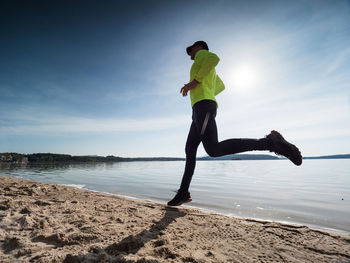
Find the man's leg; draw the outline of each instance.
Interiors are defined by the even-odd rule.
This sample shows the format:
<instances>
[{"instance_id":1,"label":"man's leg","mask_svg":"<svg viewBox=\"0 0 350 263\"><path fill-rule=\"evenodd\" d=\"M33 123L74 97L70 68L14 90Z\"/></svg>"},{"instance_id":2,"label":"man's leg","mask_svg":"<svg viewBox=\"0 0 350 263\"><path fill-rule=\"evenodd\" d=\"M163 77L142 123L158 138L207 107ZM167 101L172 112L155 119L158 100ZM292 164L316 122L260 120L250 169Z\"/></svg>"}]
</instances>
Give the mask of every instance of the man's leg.
<instances>
[{"instance_id":1,"label":"man's leg","mask_svg":"<svg viewBox=\"0 0 350 263\"><path fill-rule=\"evenodd\" d=\"M198 147L201 141L196 126L194 122L192 122L189 133L187 138L185 150L186 152L186 161L184 173L182 179L181 185L176 196L172 200L167 203L171 206L176 206L191 201L189 190L189 186L193 175L196 163L196 155Z\"/></svg>"},{"instance_id":2,"label":"man's leg","mask_svg":"<svg viewBox=\"0 0 350 263\"><path fill-rule=\"evenodd\" d=\"M215 119L217 107L216 102L207 100L195 104L194 109L194 121L197 128L200 134L201 140L206 151L210 156L215 157L249 151L256 150L271 150L271 140L265 138L257 139L228 139L218 143L218 135L216 123Z\"/></svg>"},{"instance_id":3,"label":"man's leg","mask_svg":"<svg viewBox=\"0 0 350 263\"><path fill-rule=\"evenodd\" d=\"M210 156L215 157L244 152L248 151L259 150L271 150L271 141L265 138L257 139L242 138L236 139L229 139L219 142L218 141L218 136L216 123L214 114L209 113L209 119L207 125L204 130L202 138L203 145L206 151Z\"/></svg>"},{"instance_id":4,"label":"man's leg","mask_svg":"<svg viewBox=\"0 0 350 263\"><path fill-rule=\"evenodd\" d=\"M217 128L215 119L216 113L216 106L211 103L199 108L197 112L199 122L197 124L197 130L200 125L202 143L206 151L210 156L215 157L248 151L259 150L268 150L277 154L286 157L296 165L302 165L302 156L300 150L293 144L285 140L281 134L276 131L271 131L271 133L264 138L258 139L230 139L218 142ZM205 118L204 116L205 111Z\"/></svg>"},{"instance_id":5,"label":"man's leg","mask_svg":"<svg viewBox=\"0 0 350 263\"><path fill-rule=\"evenodd\" d=\"M196 123L192 122L189 133L187 139L185 148L186 156L186 161L185 168L181 184L179 191L184 192L188 192L189 187L192 177L194 173L196 162L196 155L198 147L201 141L200 137L195 124Z\"/></svg>"}]
</instances>

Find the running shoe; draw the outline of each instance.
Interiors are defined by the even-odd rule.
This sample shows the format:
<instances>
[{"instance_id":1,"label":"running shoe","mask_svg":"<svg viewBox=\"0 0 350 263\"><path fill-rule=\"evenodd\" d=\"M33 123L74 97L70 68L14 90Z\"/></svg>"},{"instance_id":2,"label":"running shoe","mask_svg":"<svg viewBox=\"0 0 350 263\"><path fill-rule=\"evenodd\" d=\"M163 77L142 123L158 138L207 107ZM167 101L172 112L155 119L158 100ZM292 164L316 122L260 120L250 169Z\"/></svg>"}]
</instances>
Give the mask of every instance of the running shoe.
<instances>
[{"instance_id":1,"label":"running shoe","mask_svg":"<svg viewBox=\"0 0 350 263\"><path fill-rule=\"evenodd\" d=\"M167 203L168 206L179 206L185 203L191 202L192 200L189 192L182 192L178 191L174 198Z\"/></svg>"},{"instance_id":2,"label":"running shoe","mask_svg":"<svg viewBox=\"0 0 350 263\"><path fill-rule=\"evenodd\" d=\"M278 155L281 155L287 158L291 161L296 165L298 166L302 164L302 157L301 153L298 148L294 145L285 140L282 135L278 132L274 130L271 133L265 137L271 141L272 149L269 151L273 152Z\"/></svg>"}]
</instances>

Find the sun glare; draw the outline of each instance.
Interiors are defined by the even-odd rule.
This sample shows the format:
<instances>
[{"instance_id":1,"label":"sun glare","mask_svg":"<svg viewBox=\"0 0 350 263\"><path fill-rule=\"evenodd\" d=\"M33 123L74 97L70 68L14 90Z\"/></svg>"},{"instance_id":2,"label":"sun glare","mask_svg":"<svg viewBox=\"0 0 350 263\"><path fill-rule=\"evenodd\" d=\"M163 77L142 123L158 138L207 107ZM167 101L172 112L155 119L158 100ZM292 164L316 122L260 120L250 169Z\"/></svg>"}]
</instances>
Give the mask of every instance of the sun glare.
<instances>
[{"instance_id":1,"label":"sun glare","mask_svg":"<svg viewBox=\"0 0 350 263\"><path fill-rule=\"evenodd\" d=\"M246 65L240 65L235 68L232 72L231 79L233 87L233 89L238 90L244 89L242 90L253 88L258 82L259 77L259 73L256 67L252 65L244 64Z\"/></svg>"}]
</instances>

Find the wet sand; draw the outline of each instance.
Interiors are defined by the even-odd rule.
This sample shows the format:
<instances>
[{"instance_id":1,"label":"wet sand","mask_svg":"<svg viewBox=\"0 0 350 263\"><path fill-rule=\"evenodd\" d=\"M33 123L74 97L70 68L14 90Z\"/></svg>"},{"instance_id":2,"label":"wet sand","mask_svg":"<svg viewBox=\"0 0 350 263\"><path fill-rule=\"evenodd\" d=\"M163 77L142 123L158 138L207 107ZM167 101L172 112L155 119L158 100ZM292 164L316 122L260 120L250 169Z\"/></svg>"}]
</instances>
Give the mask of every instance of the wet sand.
<instances>
[{"instance_id":1,"label":"wet sand","mask_svg":"<svg viewBox=\"0 0 350 263\"><path fill-rule=\"evenodd\" d=\"M350 262L350 234L322 231L301 226L237 218L180 207L176 208L144 201L133 200L111 195L83 190L65 186L47 184L8 177L0 175L0 262L125 262L129 263L184 262L328 262L341 263Z\"/></svg>"}]
</instances>

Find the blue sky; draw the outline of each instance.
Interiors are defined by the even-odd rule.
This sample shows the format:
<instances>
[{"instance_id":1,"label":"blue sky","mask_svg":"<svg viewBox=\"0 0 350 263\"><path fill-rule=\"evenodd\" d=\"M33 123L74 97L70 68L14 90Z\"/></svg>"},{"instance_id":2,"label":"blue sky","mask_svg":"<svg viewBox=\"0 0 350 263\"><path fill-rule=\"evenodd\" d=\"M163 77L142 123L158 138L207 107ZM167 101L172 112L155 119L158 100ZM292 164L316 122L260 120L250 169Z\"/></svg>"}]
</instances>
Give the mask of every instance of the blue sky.
<instances>
[{"instance_id":1,"label":"blue sky","mask_svg":"<svg viewBox=\"0 0 350 263\"><path fill-rule=\"evenodd\" d=\"M277 129L289 140L297 144L305 156L345 153L350 153L350 1L145 1L1 1L0 6L0 152L18 152L22 153L49 152L79 155L91 154L125 156L184 156L184 147L191 120L190 97L184 98L179 93L180 89L189 79L189 72L192 62L184 51L187 46L198 40L205 40L211 50L222 59L216 69L226 85L226 90L217 97L219 104L217 120L220 140L231 138L258 138L268 134L270 130ZM201 146L197 155L206 155Z\"/></svg>"}]
</instances>

